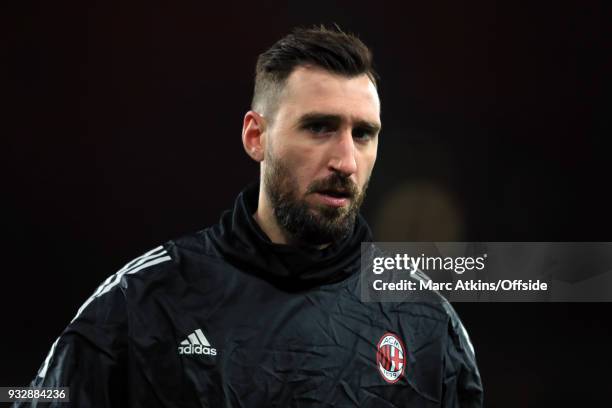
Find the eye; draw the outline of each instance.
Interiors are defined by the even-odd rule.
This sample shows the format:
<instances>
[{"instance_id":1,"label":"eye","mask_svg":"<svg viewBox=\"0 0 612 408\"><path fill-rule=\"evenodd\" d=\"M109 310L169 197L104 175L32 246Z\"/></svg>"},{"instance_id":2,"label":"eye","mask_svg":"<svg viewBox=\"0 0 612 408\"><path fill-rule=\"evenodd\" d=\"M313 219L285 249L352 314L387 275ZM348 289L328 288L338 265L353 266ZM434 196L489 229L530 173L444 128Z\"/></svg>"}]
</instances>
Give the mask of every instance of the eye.
<instances>
[{"instance_id":1,"label":"eye","mask_svg":"<svg viewBox=\"0 0 612 408\"><path fill-rule=\"evenodd\" d=\"M317 134L322 134L327 133L333 131L332 127L328 124L326 123L312 122L314 123L307 124L304 128L311 132Z\"/></svg>"},{"instance_id":2,"label":"eye","mask_svg":"<svg viewBox=\"0 0 612 408\"><path fill-rule=\"evenodd\" d=\"M367 141L373 138L374 138L375 134L371 130L363 128L355 128L352 133L354 138L361 141Z\"/></svg>"}]
</instances>

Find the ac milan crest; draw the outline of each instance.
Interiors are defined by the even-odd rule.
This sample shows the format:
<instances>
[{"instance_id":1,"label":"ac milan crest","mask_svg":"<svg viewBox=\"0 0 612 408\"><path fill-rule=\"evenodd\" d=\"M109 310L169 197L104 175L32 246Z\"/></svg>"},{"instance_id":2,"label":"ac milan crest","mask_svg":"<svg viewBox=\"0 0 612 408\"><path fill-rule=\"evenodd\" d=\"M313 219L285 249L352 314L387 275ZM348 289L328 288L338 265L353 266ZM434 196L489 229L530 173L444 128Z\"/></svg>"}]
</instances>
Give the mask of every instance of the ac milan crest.
<instances>
[{"instance_id":1,"label":"ac milan crest","mask_svg":"<svg viewBox=\"0 0 612 408\"><path fill-rule=\"evenodd\" d=\"M378 369L385 381L392 384L398 381L404 373L406 360L405 349L400 339L395 335L391 333L385 333L378 342L377 351L377 363Z\"/></svg>"}]
</instances>

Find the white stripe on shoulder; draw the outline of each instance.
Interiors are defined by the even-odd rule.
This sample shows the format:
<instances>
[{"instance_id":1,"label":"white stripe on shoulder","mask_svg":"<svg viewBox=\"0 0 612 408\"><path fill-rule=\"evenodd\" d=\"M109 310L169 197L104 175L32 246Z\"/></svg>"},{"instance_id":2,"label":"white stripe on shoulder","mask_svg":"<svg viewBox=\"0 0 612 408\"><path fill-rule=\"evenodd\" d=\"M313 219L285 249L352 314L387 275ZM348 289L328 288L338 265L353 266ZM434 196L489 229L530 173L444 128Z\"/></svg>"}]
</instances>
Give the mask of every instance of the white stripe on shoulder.
<instances>
[{"instance_id":1,"label":"white stripe on shoulder","mask_svg":"<svg viewBox=\"0 0 612 408\"><path fill-rule=\"evenodd\" d=\"M55 349L60 338L59 336L54 342L52 345L50 350L46 357L43 365L39 371L37 375L41 378L44 378L49 365L50 360L55 351Z\"/></svg>"},{"instance_id":2,"label":"white stripe on shoulder","mask_svg":"<svg viewBox=\"0 0 612 408\"><path fill-rule=\"evenodd\" d=\"M106 293L120 282L123 275L128 274L133 274L151 266L172 260L162 245L136 258L128 263L114 274L108 277L84 303L83 303L70 323L74 322L88 305L95 299ZM39 371L38 376L44 378L54 351L61 336L54 342L44 362L43 366Z\"/></svg>"},{"instance_id":3,"label":"white stripe on shoulder","mask_svg":"<svg viewBox=\"0 0 612 408\"><path fill-rule=\"evenodd\" d=\"M158 257L165 254L165 250L162 249L164 248L160 246L156 248L131 261L124 266L114 274L110 275L97 289L94 293L94 297L98 295L104 290L106 286L112 283L116 279L117 275L124 271L137 266L141 264L154 257Z\"/></svg>"},{"instance_id":4,"label":"white stripe on shoulder","mask_svg":"<svg viewBox=\"0 0 612 408\"><path fill-rule=\"evenodd\" d=\"M128 263L122 268L117 272L121 272L128 269L129 269L133 267L137 264L141 264L143 259L149 258L154 256L158 256L163 254L167 254L166 250L161 246L159 246L136 258L130 262Z\"/></svg>"},{"instance_id":5,"label":"white stripe on shoulder","mask_svg":"<svg viewBox=\"0 0 612 408\"><path fill-rule=\"evenodd\" d=\"M109 277L103 284L99 286L92 296L86 300L84 304L80 307L77 313L71 322L71 324L94 299L106 293L120 282L122 276L128 273L134 273L148 267L167 261L171 260L171 257L167 255L167 251L160 246L152 250L130 262L114 274ZM161 249L161 252L157 252Z\"/></svg>"},{"instance_id":6,"label":"white stripe on shoulder","mask_svg":"<svg viewBox=\"0 0 612 408\"><path fill-rule=\"evenodd\" d=\"M143 255L130 262L114 274L109 277L97 290L94 296L98 296L105 293L118 283L123 275L129 273L133 273L145 268L170 259L165 250L151 254L153 251ZM159 262L152 262L157 261Z\"/></svg>"}]
</instances>

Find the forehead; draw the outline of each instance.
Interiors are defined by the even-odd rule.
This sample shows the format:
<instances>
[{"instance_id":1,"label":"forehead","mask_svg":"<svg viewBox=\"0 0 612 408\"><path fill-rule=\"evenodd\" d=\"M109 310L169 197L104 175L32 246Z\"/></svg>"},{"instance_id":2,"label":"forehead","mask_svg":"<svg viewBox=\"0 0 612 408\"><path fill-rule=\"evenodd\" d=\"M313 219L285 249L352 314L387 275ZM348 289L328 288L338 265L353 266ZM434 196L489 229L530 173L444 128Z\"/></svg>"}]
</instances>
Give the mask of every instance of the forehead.
<instances>
[{"instance_id":1,"label":"forehead","mask_svg":"<svg viewBox=\"0 0 612 408\"><path fill-rule=\"evenodd\" d=\"M338 115L349 118L369 121L375 123L380 123L380 104L377 91L373 83L366 74L353 77L349 77L338 75L317 67L300 66L293 71L288 78L280 98L279 113L287 118L294 118L308 112L315 112Z\"/></svg>"}]
</instances>

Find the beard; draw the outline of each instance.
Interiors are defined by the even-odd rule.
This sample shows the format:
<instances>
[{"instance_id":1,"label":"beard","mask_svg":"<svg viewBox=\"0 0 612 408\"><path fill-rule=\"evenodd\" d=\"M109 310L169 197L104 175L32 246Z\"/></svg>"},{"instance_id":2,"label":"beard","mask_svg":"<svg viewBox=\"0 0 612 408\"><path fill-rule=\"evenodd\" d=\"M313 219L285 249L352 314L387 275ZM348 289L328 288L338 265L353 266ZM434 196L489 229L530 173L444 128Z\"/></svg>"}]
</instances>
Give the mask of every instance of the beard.
<instances>
[{"instance_id":1,"label":"beard","mask_svg":"<svg viewBox=\"0 0 612 408\"><path fill-rule=\"evenodd\" d=\"M305 196L319 192L341 192L343 196L350 200L348 206L338 207L311 204L307 202L304 197L300 197L298 182L289 165L282 160L269 153L266 158L268 162L263 174L265 191L270 201L275 219L290 242L315 246L342 240L352 233L360 207L365 197L368 180L360 191L354 182L347 176L335 172L325 179L316 180L309 185L306 191Z\"/></svg>"}]
</instances>

